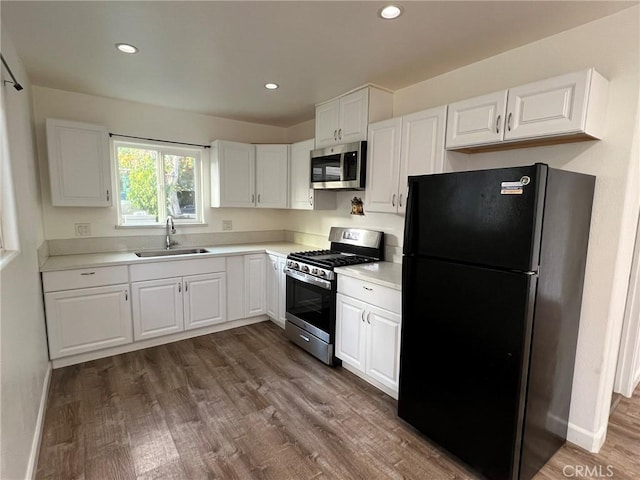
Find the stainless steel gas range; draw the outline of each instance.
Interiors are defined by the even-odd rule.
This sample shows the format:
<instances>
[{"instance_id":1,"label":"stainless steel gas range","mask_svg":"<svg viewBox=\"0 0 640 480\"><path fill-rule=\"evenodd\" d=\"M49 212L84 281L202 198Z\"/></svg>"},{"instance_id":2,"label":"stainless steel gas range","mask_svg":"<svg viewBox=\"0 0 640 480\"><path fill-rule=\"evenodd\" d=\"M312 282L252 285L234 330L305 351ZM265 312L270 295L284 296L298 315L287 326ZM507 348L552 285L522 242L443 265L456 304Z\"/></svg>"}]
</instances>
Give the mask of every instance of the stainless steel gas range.
<instances>
[{"instance_id":1,"label":"stainless steel gas range","mask_svg":"<svg viewBox=\"0 0 640 480\"><path fill-rule=\"evenodd\" d=\"M333 269L336 267L380 261L384 260L384 232L361 229L331 227L329 238L331 250L323 250L292 253L287 257L286 276L286 317L285 334L293 342L326 364L335 365L341 363L334 355L337 280Z\"/></svg>"}]
</instances>

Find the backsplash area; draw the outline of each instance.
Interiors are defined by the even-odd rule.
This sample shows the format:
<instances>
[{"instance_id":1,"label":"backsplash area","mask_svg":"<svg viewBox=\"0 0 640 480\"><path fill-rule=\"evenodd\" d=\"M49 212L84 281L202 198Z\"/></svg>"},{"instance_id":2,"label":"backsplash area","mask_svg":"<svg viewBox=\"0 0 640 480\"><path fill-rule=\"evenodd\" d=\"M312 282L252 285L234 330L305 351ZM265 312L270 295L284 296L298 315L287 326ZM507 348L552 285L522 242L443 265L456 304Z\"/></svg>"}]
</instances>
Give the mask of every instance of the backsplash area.
<instances>
[{"instance_id":1,"label":"backsplash area","mask_svg":"<svg viewBox=\"0 0 640 480\"><path fill-rule=\"evenodd\" d=\"M48 256L117 252L157 249L164 247L164 235L152 235L58 239L45 241L39 249L39 259L41 266ZM326 249L330 247L328 236L287 230L269 230L265 231L227 232L192 234L178 234L172 235L172 239L178 242L178 247L201 247L223 245L274 242L290 242L297 243L318 249ZM396 245L388 245L394 241L386 235L385 240L385 261L401 262L402 248Z\"/></svg>"}]
</instances>

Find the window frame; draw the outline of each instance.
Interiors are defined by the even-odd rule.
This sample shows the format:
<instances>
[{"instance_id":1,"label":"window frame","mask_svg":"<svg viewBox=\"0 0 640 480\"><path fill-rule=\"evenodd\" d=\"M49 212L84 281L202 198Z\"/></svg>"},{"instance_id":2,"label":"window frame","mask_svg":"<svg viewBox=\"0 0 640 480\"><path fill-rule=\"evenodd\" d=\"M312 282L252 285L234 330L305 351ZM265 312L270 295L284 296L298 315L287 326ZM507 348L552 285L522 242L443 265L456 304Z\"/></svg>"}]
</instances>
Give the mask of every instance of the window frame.
<instances>
[{"instance_id":1,"label":"window frame","mask_svg":"<svg viewBox=\"0 0 640 480\"><path fill-rule=\"evenodd\" d=\"M141 140L133 141L112 139L112 146L114 170L117 214L116 228L145 228L164 227L167 216L165 189L164 160L165 155L188 156L194 158L194 187L195 193L194 204L196 218L174 218L175 225L196 226L205 225L204 218L203 159L204 147L180 146L155 141ZM118 147L137 148L147 150L153 150L157 152L156 175L157 181L156 190L158 205L158 221L154 223L139 224L135 225L124 223L123 219L121 199L121 182L118 155Z\"/></svg>"}]
</instances>

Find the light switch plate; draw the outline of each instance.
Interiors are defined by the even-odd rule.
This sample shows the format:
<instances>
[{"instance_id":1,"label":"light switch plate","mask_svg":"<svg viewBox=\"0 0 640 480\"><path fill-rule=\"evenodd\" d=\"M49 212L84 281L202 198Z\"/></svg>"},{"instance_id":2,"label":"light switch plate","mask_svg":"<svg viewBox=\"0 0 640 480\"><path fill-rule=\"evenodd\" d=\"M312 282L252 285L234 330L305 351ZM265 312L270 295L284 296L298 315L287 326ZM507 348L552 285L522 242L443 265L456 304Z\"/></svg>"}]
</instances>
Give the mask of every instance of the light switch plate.
<instances>
[{"instance_id":1,"label":"light switch plate","mask_svg":"<svg viewBox=\"0 0 640 480\"><path fill-rule=\"evenodd\" d=\"M78 236L90 236L91 234L91 224L89 223L76 223L74 224L75 230L75 235Z\"/></svg>"},{"instance_id":2,"label":"light switch plate","mask_svg":"<svg viewBox=\"0 0 640 480\"><path fill-rule=\"evenodd\" d=\"M225 231L231 231L232 229L232 220L222 220L222 230Z\"/></svg>"}]
</instances>

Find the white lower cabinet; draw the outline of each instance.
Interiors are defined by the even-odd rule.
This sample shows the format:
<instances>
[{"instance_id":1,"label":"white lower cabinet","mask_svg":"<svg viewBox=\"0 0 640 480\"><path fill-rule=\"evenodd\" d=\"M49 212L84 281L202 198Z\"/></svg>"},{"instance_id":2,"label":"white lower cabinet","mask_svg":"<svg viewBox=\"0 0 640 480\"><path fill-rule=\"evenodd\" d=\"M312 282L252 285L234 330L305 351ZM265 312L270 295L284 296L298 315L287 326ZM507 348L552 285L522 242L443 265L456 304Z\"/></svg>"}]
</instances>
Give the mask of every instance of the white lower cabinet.
<instances>
[{"instance_id":1,"label":"white lower cabinet","mask_svg":"<svg viewBox=\"0 0 640 480\"><path fill-rule=\"evenodd\" d=\"M131 314L129 302L129 284L121 284L109 286L77 289L45 293L45 302L50 355L52 359L125 344L132 342Z\"/></svg>"},{"instance_id":2,"label":"white lower cabinet","mask_svg":"<svg viewBox=\"0 0 640 480\"><path fill-rule=\"evenodd\" d=\"M267 254L258 254L242 255L227 257L227 320L234 320L262 315L267 312L267 292L266 288Z\"/></svg>"},{"instance_id":3,"label":"white lower cabinet","mask_svg":"<svg viewBox=\"0 0 640 480\"><path fill-rule=\"evenodd\" d=\"M226 322L226 274L222 273L216 273L192 276L184 278L184 328L187 330Z\"/></svg>"},{"instance_id":4,"label":"white lower cabinet","mask_svg":"<svg viewBox=\"0 0 640 480\"><path fill-rule=\"evenodd\" d=\"M267 265L266 284L266 292L267 302L266 313L276 324L283 328L285 327L286 301L286 277L284 270L286 263L285 259L275 255L268 255L269 260Z\"/></svg>"},{"instance_id":5,"label":"white lower cabinet","mask_svg":"<svg viewBox=\"0 0 640 480\"><path fill-rule=\"evenodd\" d=\"M134 337L135 341L179 332L184 330L182 286L182 277L132 283Z\"/></svg>"},{"instance_id":6,"label":"white lower cabinet","mask_svg":"<svg viewBox=\"0 0 640 480\"><path fill-rule=\"evenodd\" d=\"M338 275L338 292L336 302L336 356L342 360L344 366L390 395L397 399L399 379L401 318L400 311L400 291L359 280L344 277ZM357 295L360 290L364 293L358 299L341 292L348 292ZM372 301L388 308L367 303Z\"/></svg>"},{"instance_id":7,"label":"white lower cabinet","mask_svg":"<svg viewBox=\"0 0 640 480\"><path fill-rule=\"evenodd\" d=\"M128 270L126 266L111 266L46 272L42 273L42 279L46 312L46 319L50 358L55 359L131 343L133 339L132 329Z\"/></svg>"},{"instance_id":8,"label":"white lower cabinet","mask_svg":"<svg viewBox=\"0 0 640 480\"><path fill-rule=\"evenodd\" d=\"M212 325L226 321L226 295L225 272L179 277L132 283L134 334L135 341L179 332L186 330Z\"/></svg>"}]
</instances>

